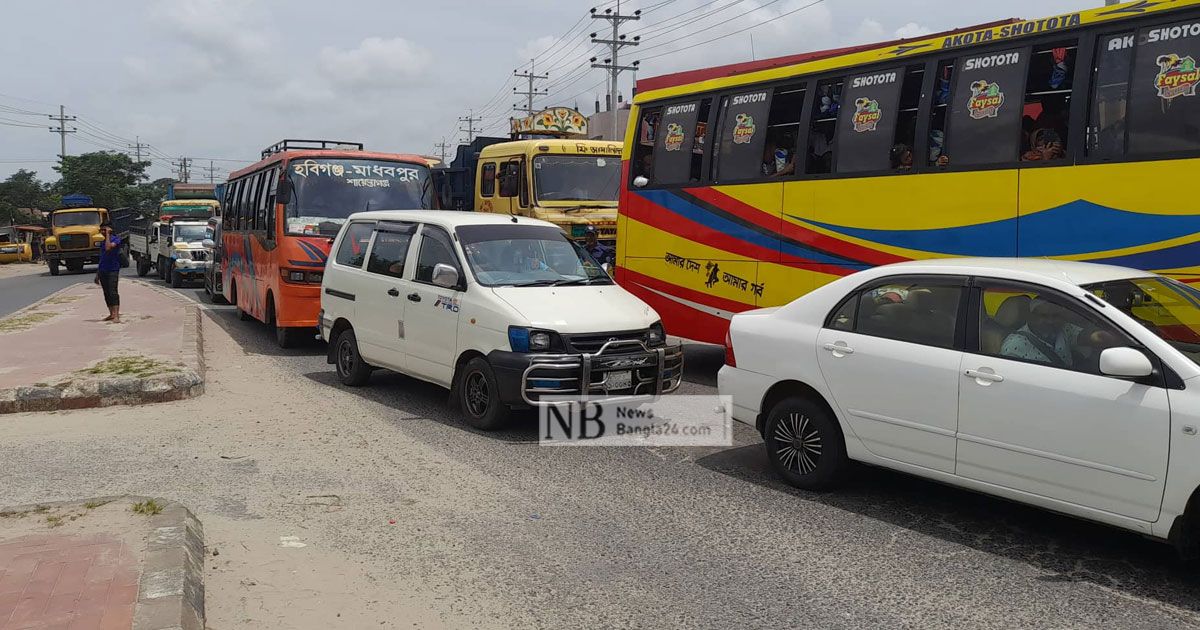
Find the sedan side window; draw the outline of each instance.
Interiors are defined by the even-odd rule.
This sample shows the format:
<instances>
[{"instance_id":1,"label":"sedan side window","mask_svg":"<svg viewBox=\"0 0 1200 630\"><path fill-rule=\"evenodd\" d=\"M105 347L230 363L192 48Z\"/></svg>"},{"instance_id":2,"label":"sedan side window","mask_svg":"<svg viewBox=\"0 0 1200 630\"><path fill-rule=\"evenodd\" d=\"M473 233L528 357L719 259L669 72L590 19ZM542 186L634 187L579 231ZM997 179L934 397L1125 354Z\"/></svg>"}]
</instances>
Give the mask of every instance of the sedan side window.
<instances>
[{"instance_id":1,"label":"sedan side window","mask_svg":"<svg viewBox=\"0 0 1200 630\"><path fill-rule=\"evenodd\" d=\"M1004 283L983 286L979 308L979 349L981 354L1099 375L1099 354L1107 348L1137 345L1113 326L1087 313L1084 309L1055 293L1037 287Z\"/></svg>"},{"instance_id":2,"label":"sedan side window","mask_svg":"<svg viewBox=\"0 0 1200 630\"><path fill-rule=\"evenodd\" d=\"M828 327L839 330L848 330L851 324L856 333L931 346L950 348L954 347L958 325L960 308L964 289L957 278L947 278L946 281L912 281L901 279L864 290L855 299L849 300L831 317Z\"/></svg>"}]
</instances>

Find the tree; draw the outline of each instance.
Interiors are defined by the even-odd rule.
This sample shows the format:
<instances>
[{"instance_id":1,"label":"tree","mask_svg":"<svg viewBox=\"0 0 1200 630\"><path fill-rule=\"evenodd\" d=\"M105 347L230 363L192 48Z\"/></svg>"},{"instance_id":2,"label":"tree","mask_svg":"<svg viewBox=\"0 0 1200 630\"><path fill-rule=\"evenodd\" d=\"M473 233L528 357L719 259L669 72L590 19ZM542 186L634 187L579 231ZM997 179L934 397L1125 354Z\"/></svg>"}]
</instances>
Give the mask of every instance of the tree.
<instances>
[{"instance_id":1,"label":"tree","mask_svg":"<svg viewBox=\"0 0 1200 630\"><path fill-rule=\"evenodd\" d=\"M61 174L61 180L52 187L59 196L74 193L81 193L91 196L96 206L112 208L132 206L141 201L139 185L145 178L145 171L150 162L136 162L127 155L109 150L65 157L62 164L53 168Z\"/></svg>"},{"instance_id":2,"label":"tree","mask_svg":"<svg viewBox=\"0 0 1200 630\"><path fill-rule=\"evenodd\" d=\"M40 223L39 210L48 209L51 204L48 185L37 178L36 172L21 169L0 184L0 220L9 223ZM32 208L32 212L23 210Z\"/></svg>"}]
</instances>

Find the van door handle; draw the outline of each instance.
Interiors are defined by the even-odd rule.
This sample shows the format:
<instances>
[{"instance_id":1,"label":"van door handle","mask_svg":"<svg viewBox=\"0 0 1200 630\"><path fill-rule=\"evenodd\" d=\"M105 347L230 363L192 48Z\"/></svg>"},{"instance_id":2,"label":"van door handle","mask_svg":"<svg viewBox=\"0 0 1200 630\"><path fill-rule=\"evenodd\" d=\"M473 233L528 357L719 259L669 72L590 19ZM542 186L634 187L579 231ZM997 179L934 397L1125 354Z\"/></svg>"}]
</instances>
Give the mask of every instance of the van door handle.
<instances>
[{"instance_id":1,"label":"van door handle","mask_svg":"<svg viewBox=\"0 0 1200 630\"><path fill-rule=\"evenodd\" d=\"M414 292L415 293L410 293L407 297L409 301L416 302L421 302L421 297L418 293Z\"/></svg>"},{"instance_id":2,"label":"van door handle","mask_svg":"<svg viewBox=\"0 0 1200 630\"><path fill-rule=\"evenodd\" d=\"M963 373L968 377L973 378L978 381L991 382L1004 382L1004 377L993 372L986 372L972 369L968 369Z\"/></svg>"},{"instance_id":3,"label":"van door handle","mask_svg":"<svg viewBox=\"0 0 1200 630\"><path fill-rule=\"evenodd\" d=\"M841 356L853 354L854 350L850 347L842 343L827 343L822 347L837 356Z\"/></svg>"},{"instance_id":4,"label":"van door handle","mask_svg":"<svg viewBox=\"0 0 1200 630\"><path fill-rule=\"evenodd\" d=\"M387 291L387 294L390 296L395 297L399 296L399 292L397 288L392 288Z\"/></svg>"}]
</instances>

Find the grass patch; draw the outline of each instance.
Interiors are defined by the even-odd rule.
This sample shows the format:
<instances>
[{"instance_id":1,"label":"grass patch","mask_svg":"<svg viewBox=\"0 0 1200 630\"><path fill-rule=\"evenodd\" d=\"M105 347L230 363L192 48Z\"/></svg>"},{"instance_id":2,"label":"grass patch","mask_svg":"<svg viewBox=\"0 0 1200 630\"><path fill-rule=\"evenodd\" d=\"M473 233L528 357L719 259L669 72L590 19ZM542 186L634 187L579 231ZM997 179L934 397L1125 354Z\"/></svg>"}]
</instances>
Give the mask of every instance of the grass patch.
<instances>
[{"instance_id":1,"label":"grass patch","mask_svg":"<svg viewBox=\"0 0 1200 630\"><path fill-rule=\"evenodd\" d=\"M61 296L53 297L44 301L44 304L66 304L74 302L83 298L83 296L65 295Z\"/></svg>"},{"instance_id":2,"label":"grass patch","mask_svg":"<svg viewBox=\"0 0 1200 630\"><path fill-rule=\"evenodd\" d=\"M112 502L108 500L100 501L93 500L85 503L84 506L87 510L95 509L105 505Z\"/></svg>"},{"instance_id":3,"label":"grass patch","mask_svg":"<svg viewBox=\"0 0 1200 630\"><path fill-rule=\"evenodd\" d=\"M19 315L13 315L0 320L0 334L22 331L28 329L54 317L55 313L41 312L34 311Z\"/></svg>"},{"instance_id":4,"label":"grass patch","mask_svg":"<svg viewBox=\"0 0 1200 630\"><path fill-rule=\"evenodd\" d=\"M163 511L163 506L153 499L151 499L146 501L133 504L132 509L134 513L150 516L159 514Z\"/></svg>"},{"instance_id":5,"label":"grass patch","mask_svg":"<svg viewBox=\"0 0 1200 630\"><path fill-rule=\"evenodd\" d=\"M77 371L81 374L100 376L131 376L141 378L158 375L163 373L180 372L179 368L158 360L141 356L124 355L109 358L91 367Z\"/></svg>"},{"instance_id":6,"label":"grass patch","mask_svg":"<svg viewBox=\"0 0 1200 630\"><path fill-rule=\"evenodd\" d=\"M44 518L50 527L57 527L63 525L63 517L55 515L49 515Z\"/></svg>"}]
</instances>

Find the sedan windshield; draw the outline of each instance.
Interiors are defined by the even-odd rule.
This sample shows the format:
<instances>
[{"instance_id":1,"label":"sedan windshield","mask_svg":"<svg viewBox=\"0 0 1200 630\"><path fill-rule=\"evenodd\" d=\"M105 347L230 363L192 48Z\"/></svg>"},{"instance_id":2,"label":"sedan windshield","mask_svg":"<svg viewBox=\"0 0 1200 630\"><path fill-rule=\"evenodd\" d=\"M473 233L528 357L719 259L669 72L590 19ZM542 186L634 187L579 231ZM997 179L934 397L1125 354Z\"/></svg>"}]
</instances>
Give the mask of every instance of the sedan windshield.
<instances>
[{"instance_id":1,"label":"sedan windshield","mask_svg":"<svg viewBox=\"0 0 1200 630\"><path fill-rule=\"evenodd\" d=\"M1085 288L1132 317L1148 329L1171 344L1196 363L1200 365L1200 291L1175 280L1159 277L1150 277L1115 281L1090 285Z\"/></svg>"},{"instance_id":2,"label":"sedan windshield","mask_svg":"<svg viewBox=\"0 0 1200 630\"><path fill-rule=\"evenodd\" d=\"M541 155L533 159L535 193L538 201L617 201L621 162L613 157L593 157L578 155Z\"/></svg>"},{"instance_id":3,"label":"sedan windshield","mask_svg":"<svg viewBox=\"0 0 1200 630\"><path fill-rule=\"evenodd\" d=\"M317 234L333 236L337 234L342 223L353 213L370 210L395 209L428 209L432 207L431 185L429 170L425 165L394 161L354 159L306 159L292 161L288 167L288 176L293 186L291 198L286 208L286 229L289 234Z\"/></svg>"},{"instance_id":4,"label":"sedan windshield","mask_svg":"<svg viewBox=\"0 0 1200 630\"><path fill-rule=\"evenodd\" d=\"M569 239L557 228L528 225L470 225L457 228L457 234L466 254L467 261L478 282L485 286L519 286L523 287L601 284L612 284L611 280L603 268L578 245Z\"/></svg>"},{"instance_id":5,"label":"sedan windshield","mask_svg":"<svg viewBox=\"0 0 1200 630\"><path fill-rule=\"evenodd\" d=\"M62 227L79 226L98 225L100 222L100 212L90 211L84 212L67 212L55 213L52 220L54 227Z\"/></svg>"}]
</instances>

